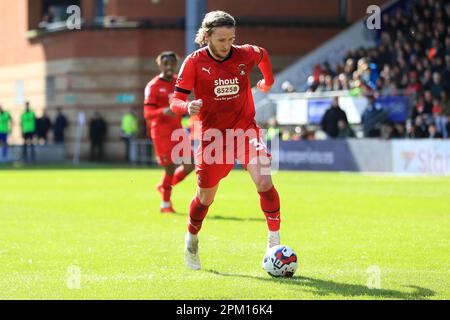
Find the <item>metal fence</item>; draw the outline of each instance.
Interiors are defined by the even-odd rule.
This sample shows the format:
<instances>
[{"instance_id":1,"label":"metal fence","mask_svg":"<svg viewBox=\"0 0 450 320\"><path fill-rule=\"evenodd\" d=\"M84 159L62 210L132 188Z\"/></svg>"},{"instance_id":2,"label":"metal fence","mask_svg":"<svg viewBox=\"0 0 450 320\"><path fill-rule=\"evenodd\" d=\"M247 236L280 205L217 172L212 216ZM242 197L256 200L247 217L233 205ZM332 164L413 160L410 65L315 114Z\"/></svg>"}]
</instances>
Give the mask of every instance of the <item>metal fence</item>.
<instances>
[{"instance_id":1,"label":"metal fence","mask_svg":"<svg viewBox=\"0 0 450 320\"><path fill-rule=\"evenodd\" d=\"M151 140L145 139L134 139L130 141L130 153L129 158L132 163L139 164L156 164L156 162L153 150L153 144Z\"/></svg>"}]
</instances>

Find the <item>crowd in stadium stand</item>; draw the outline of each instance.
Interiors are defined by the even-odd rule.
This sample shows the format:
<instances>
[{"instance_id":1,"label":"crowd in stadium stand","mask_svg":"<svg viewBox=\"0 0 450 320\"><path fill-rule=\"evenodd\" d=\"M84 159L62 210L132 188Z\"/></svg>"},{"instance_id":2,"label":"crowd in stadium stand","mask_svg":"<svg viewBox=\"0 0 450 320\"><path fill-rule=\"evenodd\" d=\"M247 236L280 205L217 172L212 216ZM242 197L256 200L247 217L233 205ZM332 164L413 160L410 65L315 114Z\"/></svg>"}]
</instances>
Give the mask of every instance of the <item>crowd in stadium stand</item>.
<instances>
[{"instance_id":1,"label":"crowd in stadium stand","mask_svg":"<svg viewBox=\"0 0 450 320\"><path fill-rule=\"evenodd\" d=\"M368 136L391 138L407 137L412 138L442 137L448 138L450 134L450 2L443 0L419 0L408 2L405 9L398 9L392 13L382 15L382 29L379 35L379 41L378 46L366 49L364 48L348 51L343 62L334 66L326 63L314 66L312 74L309 78L307 91L318 92L341 90L349 90L351 95L383 96L396 95L407 95L411 97L411 110L410 117L411 125L405 130L405 124L383 122L378 132ZM285 85L287 91L289 85Z\"/></svg>"}]
</instances>

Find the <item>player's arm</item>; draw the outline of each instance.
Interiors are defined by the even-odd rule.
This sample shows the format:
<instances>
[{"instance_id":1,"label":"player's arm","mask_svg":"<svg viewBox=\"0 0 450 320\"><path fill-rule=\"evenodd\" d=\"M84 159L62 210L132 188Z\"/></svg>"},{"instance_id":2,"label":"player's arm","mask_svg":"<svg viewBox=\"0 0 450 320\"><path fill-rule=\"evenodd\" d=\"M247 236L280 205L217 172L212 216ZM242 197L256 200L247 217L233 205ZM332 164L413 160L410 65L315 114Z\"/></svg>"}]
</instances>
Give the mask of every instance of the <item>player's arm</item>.
<instances>
[{"instance_id":1,"label":"player's arm","mask_svg":"<svg viewBox=\"0 0 450 320\"><path fill-rule=\"evenodd\" d=\"M157 90L153 87L154 86L149 84L145 89L144 111L144 118L147 120L152 120L157 118L163 115L165 108L158 108L157 103L156 94Z\"/></svg>"},{"instance_id":2,"label":"player's arm","mask_svg":"<svg viewBox=\"0 0 450 320\"><path fill-rule=\"evenodd\" d=\"M144 106L144 118L147 120L151 120L156 118L162 115L165 109L163 108L156 108L156 105L146 104Z\"/></svg>"},{"instance_id":3,"label":"player's arm","mask_svg":"<svg viewBox=\"0 0 450 320\"><path fill-rule=\"evenodd\" d=\"M195 100L188 102L187 99L192 90L194 86L195 80L195 67L193 62L191 56L188 56L183 63L180 69L179 76L175 88L175 92L170 106L170 110L176 114L182 115L187 113L192 116L198 114L203 104L201 99Z\"/></svg>"},{"instance_id":4,"label":"player's arm","mask_svg":"<svg viewBox=\"0 0 450 320\"><path fill-rule=\"evenodd\" d=\"M257 84L257 86L260 91L265 93L269 91L274 83L274 78L271 63L268 52L265 48L257 47L261 52L260 62L259 62L258 66L260 70L263 75L264 79L260 80Z\"/></svg>"},{"instance_id":5,"label":"player's arm","mask_svg":"<svg viewBox=\"0 0 450 320\"><path fill-rule=\"evenodd\" d=\"M12 131L12 128L14 124L13 117L12 119L11 114L8 114L9 121L8 132L9 133L13 132Z\"/></svg>"},{"instance_id":6,"label":"player's arm","mask_svg":"<svg viewBox=\"0 0 450 320\"><path fill-rule=\"evenodd\" d=\"M203 105L202 99L199 99L188 102L186 96L185 100L182 98L176 98L174 97L172 102L170 106L170 110L176 114L182 115L185 114L189 114L190 116L194 116L200 114L200 110Z\"/></svg>"}]
</instances>

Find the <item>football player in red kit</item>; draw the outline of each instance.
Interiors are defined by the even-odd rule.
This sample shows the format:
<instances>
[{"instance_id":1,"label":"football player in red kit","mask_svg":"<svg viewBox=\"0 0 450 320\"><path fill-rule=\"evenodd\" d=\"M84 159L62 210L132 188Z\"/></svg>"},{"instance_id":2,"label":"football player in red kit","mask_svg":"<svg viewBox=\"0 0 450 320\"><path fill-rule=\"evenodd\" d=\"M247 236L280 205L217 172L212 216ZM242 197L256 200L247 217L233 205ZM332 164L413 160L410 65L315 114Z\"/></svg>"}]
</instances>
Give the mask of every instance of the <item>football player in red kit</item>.
<instances>
[{"instance_id":1,"label":"football player in red kit","mask_svg":"<svg viewBox=\"0 0 450 320\"><path fill-rule=\"evenodd\" d=\"M191 116L198 115L201 125L201 142L196 154L197 192L190 204L189 211L188 228L185 239L185 262L188 267L195 270L201 269L198 251L198 234L208 210L214 199L221 179L228 175L234 165L234 160L241 162L249 173L259 194L261 208L265 215L268 228L268 239L267 248L280 244L280 203L279 196L272 182L270 171L271 157L261 139L261 132L254 119L255 111L249 77L251 70L257 65L265 78L258 82L257 86L259 90L265 93L269 91L274 82L271 64L267 51L263 48L253 45L234 46L235 36L235 19L224 11L214 11L206 14L196 37L196 43L203 47L186 57L180 70L171 107L172 111L177 114L189 113ZM217 142L217 131L227 136L222 141L223 148L214 148L216 153L207 153L212 144ZM227 133L240 131L249 136L244 142L236 143L238 134L229 140ZM196 99L187 103L187 97L193 89ZM223 162L219 158L226 154L227 161ZM215 138L211 139L212 134Z\"/></svg>"},{"instance_id":2,"label":"football player in red kit","mask_svg":"<svg viewBox=\"0 0 450 320\"><path fill-rule=\"evenodd\" d=\"M174 114L169 108L177 79L176 70L178 60L177 55L173 52L169 51L160 53L156 60L161 73L150 81L145 88L144 115L147 126L147 134L152 139L158 163L165 168L163 179L156 187L162 196L162 202L160 208L160 213L174 213L171 198L172 187L183 180L194 168L192 154L186 154L172 155L173 148L179 143L171 138L172 133L176 130L183 132L181 121L182 114ZM174 163L181 159L187 159L184 157L188 157L189 162L178 166Z\"/></svg>"}]
</instances>

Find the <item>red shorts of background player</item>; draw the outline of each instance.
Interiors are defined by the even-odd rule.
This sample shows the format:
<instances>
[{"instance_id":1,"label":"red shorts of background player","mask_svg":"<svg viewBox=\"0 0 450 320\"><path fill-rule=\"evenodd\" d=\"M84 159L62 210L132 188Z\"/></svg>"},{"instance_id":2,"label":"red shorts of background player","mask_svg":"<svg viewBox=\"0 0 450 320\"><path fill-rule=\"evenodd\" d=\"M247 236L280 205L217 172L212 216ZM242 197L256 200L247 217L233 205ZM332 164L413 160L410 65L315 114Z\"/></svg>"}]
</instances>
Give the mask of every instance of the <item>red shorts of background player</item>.
<instances>
[{"instance_id":1,"label":"red shorts of background player","mask_svg":"<svg viewBox=\"0 0 450 320\"><path fill-rule=\"evenodd\" d=\"M158 164L162 166L166 166L172 164L179 164L183 163L190 164L192 160L193 156L193 151L190 143L189 134L184 130L182 131L178 131L183 133L178 140L172 140L170 136L155 137L152 139L155 152Z\"/></svg>"},{"instance_id":2,"label":"red shorts of background player","mask_svg":"<svg viewBox=\"0 0 450 320\"><path fill-rule=\"evenodd\" d=\"M202 143L197 150L195 156L197 183L200 188L211 188L218 184L220 180L227 176L234 166L235 159L246 169L248 164L255 163L259 157L265 157L271 159L270 153L268 153L267 148L262 138L261 130L256 124L252 124L246 129L241 132L245 132L245 137L241 136L238 138L223 137L221 149L212 145L214 141L209 142L204 140L206 135L204 132ZM270 166L270 162L265 164Z\"/></svg>"}]
</instances>

